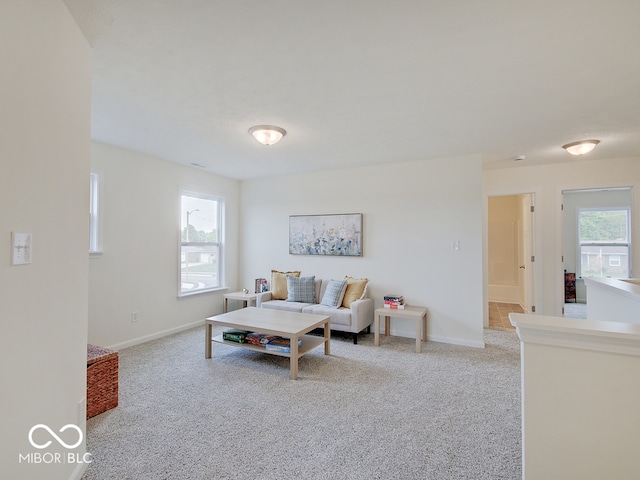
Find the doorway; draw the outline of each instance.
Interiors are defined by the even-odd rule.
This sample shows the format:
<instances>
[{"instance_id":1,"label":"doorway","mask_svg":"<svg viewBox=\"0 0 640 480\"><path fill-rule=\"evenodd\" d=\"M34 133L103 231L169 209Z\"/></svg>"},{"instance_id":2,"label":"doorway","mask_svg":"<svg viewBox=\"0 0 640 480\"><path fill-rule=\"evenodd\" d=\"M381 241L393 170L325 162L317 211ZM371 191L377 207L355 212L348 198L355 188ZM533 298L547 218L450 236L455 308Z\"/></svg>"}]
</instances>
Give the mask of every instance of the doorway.
<instances>
[{"instance_id":1,"label":"doorway","mask_svg":"<svg viewBox=\"0 0 640 480\"><path fill-rule=\"evenodd\" d=\"M617 187L574 190L566 190L562 192L562 224L563 268L565 273L564 316L574 318L585 318L588 300L584 277L627 278L631 276L631 215L632 187Z\"/></svg>"},{"instance_id":2,"label":"doorway","mask_svg":"<svg viewBox=\"0 0 640 480\"><path fill-rule=\"evenodd\" d=\"M535 257L534 232L534 193L488 197L488 252L487 256L488 274L488 283L487 287L489 306L489 322L496 317L496 312L511 311L529 313L535 313L534 296Z\"/></svg>"}]
</instances>

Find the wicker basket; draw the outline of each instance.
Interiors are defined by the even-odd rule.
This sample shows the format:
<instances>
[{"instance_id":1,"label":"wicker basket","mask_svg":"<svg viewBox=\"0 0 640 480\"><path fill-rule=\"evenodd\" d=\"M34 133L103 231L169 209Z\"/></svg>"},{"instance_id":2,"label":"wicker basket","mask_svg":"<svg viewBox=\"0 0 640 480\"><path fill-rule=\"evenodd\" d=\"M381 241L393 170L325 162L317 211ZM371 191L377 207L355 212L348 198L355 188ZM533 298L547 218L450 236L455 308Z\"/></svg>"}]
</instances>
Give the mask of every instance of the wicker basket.
<instances>
[{"instance_id":1,"label":"wicker basket","mask_svg":"<svg viewBox=\"0 0 640 480\"><path fill-rule=\"evenodd\" d=\"M86 415L87 419L113 408L118 405L118 352L104 348L89 344L87 347L87 408Z\"/></svg>"}]
</instances>

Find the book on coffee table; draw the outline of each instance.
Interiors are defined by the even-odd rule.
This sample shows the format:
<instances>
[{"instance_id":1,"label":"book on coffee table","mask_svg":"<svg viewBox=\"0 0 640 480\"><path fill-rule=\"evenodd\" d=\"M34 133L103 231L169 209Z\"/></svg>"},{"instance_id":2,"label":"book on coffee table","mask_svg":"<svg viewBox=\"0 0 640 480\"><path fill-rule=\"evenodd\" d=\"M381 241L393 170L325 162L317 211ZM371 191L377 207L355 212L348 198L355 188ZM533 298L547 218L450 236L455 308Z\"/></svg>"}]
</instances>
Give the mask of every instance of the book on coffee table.
<instances>
[{"instance_id":1,"label":"book on coffee table","mask_svg":"<svg viewBox=\"0 0 640 480\"><path fill-rule=\"evenodd\" d=\"M244 343L246 336L251 332L243 330L237 330L228 330L223 332L223 339L229 341L240 343Z\"/></svg>"},{"instance_id":2,"label":"book on coffee table","mask_svg":"<svg viewBox=\"0 0 640 480\"><path fill-rule=\"evenodd\" d=\"M279 337L271 341L265 345L266 350L279 352L286 353L290 353L290 339L284 338ZM298 341L298 346L302 346L302 341L300 338Z\"/></svg>"},{"instance_id":3,"label":"book on coffee table","mask_svg":"<svg viewBox=\"0 0 640 480\"><path fill-rule=\"evenodd\" d=\"M282 337L274 335L259 333L249 333L245 338L245 342L251 344L264 346L271 341Z\"/></svg>"}]
</instances>

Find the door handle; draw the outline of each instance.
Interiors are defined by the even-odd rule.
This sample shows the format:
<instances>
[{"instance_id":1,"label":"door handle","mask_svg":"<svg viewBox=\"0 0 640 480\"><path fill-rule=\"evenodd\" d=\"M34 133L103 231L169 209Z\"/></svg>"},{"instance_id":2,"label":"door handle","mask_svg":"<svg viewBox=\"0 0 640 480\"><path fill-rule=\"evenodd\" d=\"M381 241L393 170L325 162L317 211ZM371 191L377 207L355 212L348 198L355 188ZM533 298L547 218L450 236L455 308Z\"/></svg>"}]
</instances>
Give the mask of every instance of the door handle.
<instances>
[{"instance_id":1,"label":"door handle","mask_svg":"<svg viewBox=\"0 0 640 480\"><path fill-rule=\"evenodd\" d=\"M525 265L522 265L518 267L521 269L525 269L526 268Z\"/></svg>"}]
</instances>

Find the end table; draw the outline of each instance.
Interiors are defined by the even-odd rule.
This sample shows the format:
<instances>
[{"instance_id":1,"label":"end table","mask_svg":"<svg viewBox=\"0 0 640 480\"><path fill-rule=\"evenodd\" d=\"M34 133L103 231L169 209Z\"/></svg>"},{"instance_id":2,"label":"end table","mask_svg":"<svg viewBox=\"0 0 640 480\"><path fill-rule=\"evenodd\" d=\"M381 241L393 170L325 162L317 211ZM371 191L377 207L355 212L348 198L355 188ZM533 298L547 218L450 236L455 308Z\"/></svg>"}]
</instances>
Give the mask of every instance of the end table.
<instances>
[{"instance_id":1,"label":"end table","mask_svg":"<svg viewBox=\"0 0 640 480\"><path fill-rule=\"evenodd\" d=\"M427 321L427 311L426 307L415 306L406 304L404 309L394 309L381 307L376 309L374 313L374 345L380 346L380 317L385 317L385 336L389 335L391 317L398 318L408 318L416 321L416 352L421 353L422 339L426 341Z\"/></svg>"},{"instance_id":2,"label":"end table","mask_svg":"<svg viewBox=\"0 0 640 480\"><path fill-rule=\"evenodd\" d=\"M240 291L224 294L223 309L223 313L227 313L228 309L228 299L244 301L243 308L246 308L250 303L255 306L256 299L258 294L252 293L246 293Z\"/></svg>"}]
</instances>

